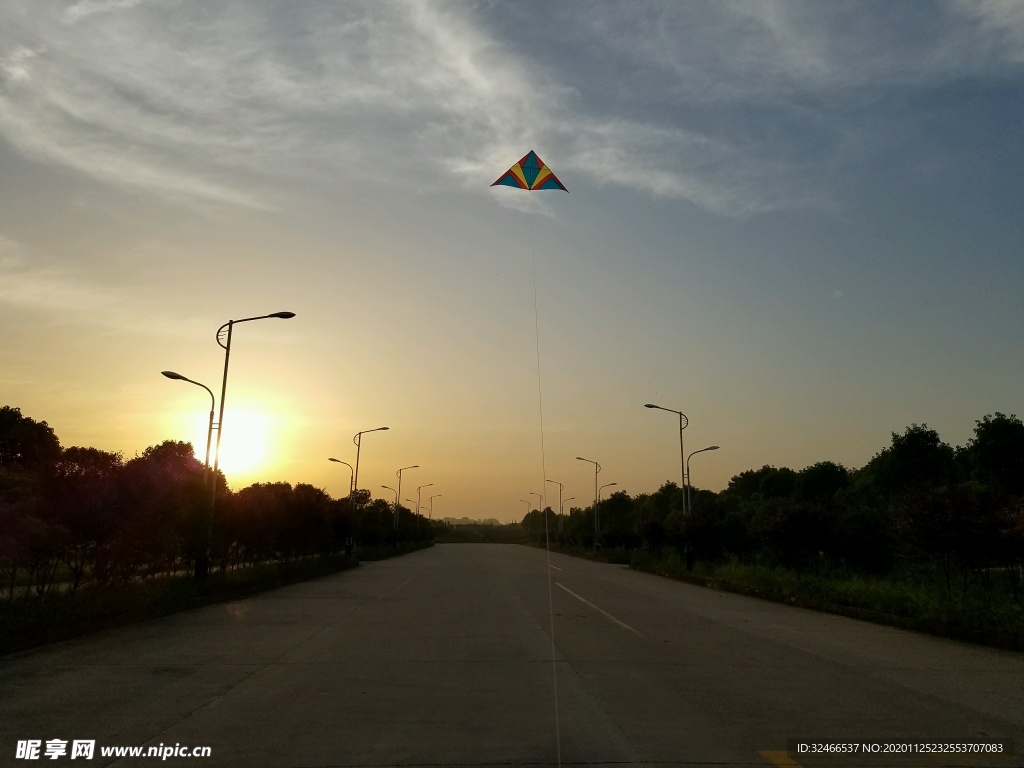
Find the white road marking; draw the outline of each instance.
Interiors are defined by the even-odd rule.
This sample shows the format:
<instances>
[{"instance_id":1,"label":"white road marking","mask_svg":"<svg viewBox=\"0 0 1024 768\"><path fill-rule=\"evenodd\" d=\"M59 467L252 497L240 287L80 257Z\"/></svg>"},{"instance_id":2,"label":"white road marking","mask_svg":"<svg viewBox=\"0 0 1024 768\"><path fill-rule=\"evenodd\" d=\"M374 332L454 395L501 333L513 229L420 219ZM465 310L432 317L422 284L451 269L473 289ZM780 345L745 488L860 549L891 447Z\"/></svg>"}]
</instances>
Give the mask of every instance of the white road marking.
<instances>
[{"instance_id":1,"label":"white road marking","mask_svg":"<svg viewBox=\"0 0 1024 768\"><path fill-rule=\"evenodd\" d=\"M560 583L555 583L561 588L568 593L585 604L594 609L616 624L640 637L644 637L644 635L638 631L584 598L566 587Z\"/></svg>"},{"instance_id":2,"label":"white road marking","mask_svg":"<svg viewBox=\"0 0 1024 768\"><path fill-rule=\"evenodd\" d=\"M564 570L556 566L549 564L549 567L561 571Z\"/></svg>"}]
</instances>

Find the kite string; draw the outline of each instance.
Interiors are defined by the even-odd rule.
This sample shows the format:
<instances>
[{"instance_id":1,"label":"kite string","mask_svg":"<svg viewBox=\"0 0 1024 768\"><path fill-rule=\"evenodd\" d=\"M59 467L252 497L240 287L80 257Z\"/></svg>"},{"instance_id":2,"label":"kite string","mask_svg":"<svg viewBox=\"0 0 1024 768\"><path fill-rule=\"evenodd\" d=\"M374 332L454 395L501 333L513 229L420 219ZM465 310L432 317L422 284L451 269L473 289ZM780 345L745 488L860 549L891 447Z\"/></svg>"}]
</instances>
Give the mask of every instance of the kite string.
<instances>
[{"instance_id":1,"label":"kite string","mask_svg":"<svg viewBox=\"0 0 1024 768\"><path fill-rule=\"evenodd\" d=\"M547 577L553 686L557 765L561 767L560 725L557 674L557 652L555 637L550 551L549 524L543 501L547 488L545 444L540 345L537 277L536 254L534 231L534 219L531 215L531 241L535 323L535 340L538 398L542 479L541 513L544 520Z\"/></svg>"}]
</instances>

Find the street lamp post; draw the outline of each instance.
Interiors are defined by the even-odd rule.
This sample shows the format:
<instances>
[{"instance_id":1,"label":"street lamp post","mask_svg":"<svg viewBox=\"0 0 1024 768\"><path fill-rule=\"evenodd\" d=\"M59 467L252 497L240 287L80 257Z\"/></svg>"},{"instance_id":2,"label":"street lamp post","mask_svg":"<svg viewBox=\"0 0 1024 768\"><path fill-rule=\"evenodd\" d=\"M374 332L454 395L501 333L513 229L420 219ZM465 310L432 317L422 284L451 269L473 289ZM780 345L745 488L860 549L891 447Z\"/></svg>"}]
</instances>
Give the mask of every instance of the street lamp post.
<instances>
[{"instance_id":1,"label":"street lamp post","mask_svg":"<svg viewBox=\"0 0 1024 768\"><path fill-rule=\"evenodd\" d=\"M683 431L688 425L688 418L682 412L648 403L643 407L654 409L658 409L678 414L679 418L681 467L682 479L681 477L683 496L683 513L685 517L688 513L687 490L686 486L687 480L683 444Z\"/></svg>"},{"instance_id":2,"label":"street lamp post","mask_svg":"<svg viewBox=\"0 0 1024 768\"><path fill-rule=\"evenodd\" d=\"M420 504L421 496L421 491L423 487L434 486L433 482L419 486L417 489L417 493L416 512L418 516L420 514L421 502Z\"/></svg>"},{"instance_id":3,"label":"street lamp post","mask_svg":"<svg viewBox=\"0 0 1024 768\"><path fill-rule=\"evenodd\" d=\"M560 482L548 479L545 481L549 483L556 483L559 487L559 525L558 527L559 533L562 533L563 528L562 523L561 511L562 503L562 496L564 485Z\"/></svg>"},{"instance_id":4,"label":"street lamp post","mask_svg":"<svg viewBox=\"0 0 1024 768\"><path fill-rule=\"evenodd\" d=\"M595 509L595 515L597 515L597 509L599 509L599 505L601 500L601 491L606 487L615 486L619 483L614 482L612 483L605 484L599 487L598 494L598 505ZM599 531L599 526L596 525L597 530Z\"/></svg>"},{"instance_id":5,"label":"street lamp post","mask_svg":"<svg viewBox=\"0 0 1024 768\"><path fill-rule=\"evenodd\" d=\"M532 508L532 501L526 500L519 500L522 502L526 504L527 506L527 514L529 514Z\"/></svg>"},{"instance_id":6,"label":"street lamp post","mask_svg":"<svg viewBox=\"0 0 1024 768\"><path fill-rule=\"evenodd\" d=\"M217 426L218 436L215 455L214 474L219 468L220 449L223 430L223 425L226 394L226 388L233 331L234 325L244 322L268 318L289 319L295 317L295 313L289 312L277 312L271 314L246 318L238 320L230 320L219 328L216 335L216 341L225 351L225 356L222 383L222 389L219 414ZM226 337L223 341L222 336Z\"/></svg>"},{"instance_id":7,"label":"street lamp post","mask_svg":"<svg viewBox=\"0 0 1024 768\"><path fill-rule=\"evenodd\" d=\"M575 457L579 460L591 463L595 465L595 487L594 502L595 524L595 536L594 540L595 548L597 547L598 527L597 507L598 501L598 474L601 470L601 466L598 462L581 457Z\"/></svg>"},{"instance_id":8,"label":"street lamp post","mask_svg":"<svg viewBox=\"0 0 1024 768\"><path fill-rule=\"evenodd\" d=\"M538 507L539 511L543 514L544 510L544 498L543 494L535 492L529 492L529 495L534 495L538 497L538 502L539 506Z\"/></svg>"},{"instance_id":9,"label":"street lamp post","mask_svg":"<svg viewBox=\"0 0 1024 768\"><path fill-rule=\"evenodd\" d=\"M398 469L396 475L398 478L398 487L396 499L395 517L394 522L394 528L397 535L399 516L399 502L402 477L402 472L407 469L414 468L418 468L419 465L412 465ZM397 543L397 536L396 538L396 545Z\"/></svg>"},{"instance_id":10,"label":"street lamp post","mask_svg":"<svg viewBox=\"0 0 1024 768\"><path fill-rule=\"evenodd\" d=\"M399 495L399 491L396 489L386 485L382 485L381 487L388 490L392 491L396 495L395 508L395 524L397 527L397 514Z\"/></svg>"},{"instance_id":11,"label":"street lamp post","mask_svg":"<svg viewBox=\"0 0 1024 768\"><path fill-rule=\"evenodd\" d=\"M271 314L228 321L219 328L216 334L216 341L225 351L225 355L219 413L216 425L217 435L213 469L210 480L210 503L204 544L197 555L196 580L204 579L209 569L209 550L211 542L217 490L216 475L219 469L219 463L226 395L226 388L229 366L231 343L234 324L267 318L290 319L296 316L293 312L277 312ZM210 434L212 435L213 423L211 418Z\"/></svg>"},{"instance_id":12,"label":"street lamp post","mask_svg":"<svg viewBox=\"0 0 1024 768\"><path fill-rule=\"evenodd\" d=\"M361 436L366 433L376 431L384 431L389 430L389 427L384 426L375 429L360 431L353 437L353 441L357 448L357 453L355 467L353 474L352 487L353 491L358 489L358 473L361 444Z\"/></svg>"},{"instance_id":13,"label":"street lamp post","mask_svg":"<svg viewBox=\"0 0 1024 768\"><path fill-rule=\"evenodd\" d=\"M352 466L346 462L340 460L336 458L329 458L329 461L338 463L347 466L350 470L350 484L349 497L351 498L352 491L354 490L354 470Z\"/></svg>"},{"instance_id":14,"label":"street lamp post","mask_svg":"<svg viewBox=\"0 0 1024 768\"><path fill-rule=\"evenodd\" d=\"M211 390L205 385L172 371L161 371L162 375L173 380L179 380L192 383L206 390L211 398L211 407L209 417L206 451L204 462L204 467L208 476L210 468L209 462L212 438L212 432L214 428L215 398Z\"/></svg>"},{"instance_id":15,"label":"street lamp post","mask_svg":"<svg viewBox=\"0 0 1024 768\"><path fill-rule=\"evenodd\" d=\"M686 460L687 493L687 509L691 509L691 505L689 495L691 484L689 465L690 458L698 453L709 451L718 450L720 446L714 445L690 453Z\"/></svg>"},{"instance_id":16,"label":"street lamp post","mask_svg":"<svg viewBox=\"0 0 1024 768\"><path fill-rule=\"evenodd\" d=\"M600 494L603 489L607 487L619 485L616 481L611 483L605 484L601 486L600 487L599 491L599 495L598 499L600 504Z\"/></svg>"},{"instance_id":17,"label":"street lamp post","mask_svg":"<svg viewBox=\"0 0 1024 768\"><path fill-rule=\"evenodd\" d=\"M212 520L212 506L213 490L216 486L215 475L211 470L209 462L212 438L212 434L214 427L215 399L211 390L205 385L172 371L161 371L162 375L170 379L184 381L201 387L207 391L211 398L211 407L209 415L206 451L204 461L204 478L208 487L207 491L210 495L210 515ZM193 578L200 581L205 575L208 569L208 558L201 553L197 553ZM204 542L203 547L207 546L208 542Z\"/></svg>"},{"instance_id":18,"label":"street lamp post","mask_svg":"<svg viewBox=\"0 0 1024 768\"><path fill-rule=\"evenodd\" d=\"M429 519L433 520L432 519L432 502L433 498L441 497L444 494L435 494L437 495L432 495L428 498L429 512Z\"/></svg>"},{"instance_id":19,"label":"street lamp post","mask_svg":"<svg viewBox=\"0 0 1024 768\"><path fill-rule=\"evenodd\" d=\"M564 503L575 499L575 497L569 497L560 502L559 519L559 530L560 534L563 530L564 510Z\"/></svg>"}]
</instances>

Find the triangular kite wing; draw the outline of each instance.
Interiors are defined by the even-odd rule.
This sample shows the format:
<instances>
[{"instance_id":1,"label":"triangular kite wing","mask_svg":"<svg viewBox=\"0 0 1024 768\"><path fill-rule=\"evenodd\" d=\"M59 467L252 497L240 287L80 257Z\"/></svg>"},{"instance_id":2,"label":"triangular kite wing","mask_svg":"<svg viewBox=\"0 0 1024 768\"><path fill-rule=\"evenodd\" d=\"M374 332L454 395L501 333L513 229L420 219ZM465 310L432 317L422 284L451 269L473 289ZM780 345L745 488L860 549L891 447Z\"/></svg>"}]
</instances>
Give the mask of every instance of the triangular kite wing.
<instances>
[{"instance_id":1,"label":"triangular kite wing","mask_svg":"<svg viewBox=\"0 0 1024 768\"><path fill-rule=\"evenodd\" d=\"M502 185L516 187L521 189L534 190L559 189L568 192L566 188L543 162L532 149L516 164L494 182L491 186Z\"/></svg>"}]
</instances>

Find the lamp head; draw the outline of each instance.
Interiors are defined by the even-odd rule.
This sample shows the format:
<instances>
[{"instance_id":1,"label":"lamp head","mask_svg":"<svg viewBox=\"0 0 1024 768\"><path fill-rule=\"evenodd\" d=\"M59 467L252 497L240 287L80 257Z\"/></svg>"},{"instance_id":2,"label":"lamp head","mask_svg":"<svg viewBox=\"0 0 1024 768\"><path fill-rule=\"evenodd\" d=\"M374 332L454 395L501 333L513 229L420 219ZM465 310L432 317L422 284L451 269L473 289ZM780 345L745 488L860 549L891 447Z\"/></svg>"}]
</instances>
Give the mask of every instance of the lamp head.
<instances>
[{"instance_id":1,"label":"lamp head","mask_svg":"<svg viewBox=\"0 0 1024 768\"><path fill-rule=\"evenodd\" d=\"M173 380L188 380L183 376L182 375L172 371L162 371L161 373L166 377Z\"/></svg>"},{"instance_id":2,"label":"lamp head","mask_svg":"<svg viewBox=\"0 0 1024 768\"><path fill-rule=\"evenodd\" d=\"M273 313L267 316L271 318L288 319L294 318L296 313L284 311L286 312L279 312Z\"/></svg>"},{"instance_id":3,"label":"lamp head","mask_svg":"<svg viewBox=\"0 0 1024 768\"><path fill-rule=\"evenodd\" d=\"M715 445L713 446L711 446L704 450L718 450L719 448L719 446Z\"/></svg>"},{"instance_id":4,"label":"lamp head","mask_svg":"<svg viewBox=\"0 0 1024 768\"><path fill-rule=\"evenodd\" d=\"M659 408L661 407L654 404L649 403L644 405L645 408Z\"/></svg>"},{"instance_id":5,"label":"lamp head","mask_svg":"<svg viewBox=\"0 0 1024 768\"><path fill-rule=\"evenodd\" d=\"M334 462L341 463L340 460L339 460L335 458L329 458L329 461Z\"/></svg>"}]
</instances>

